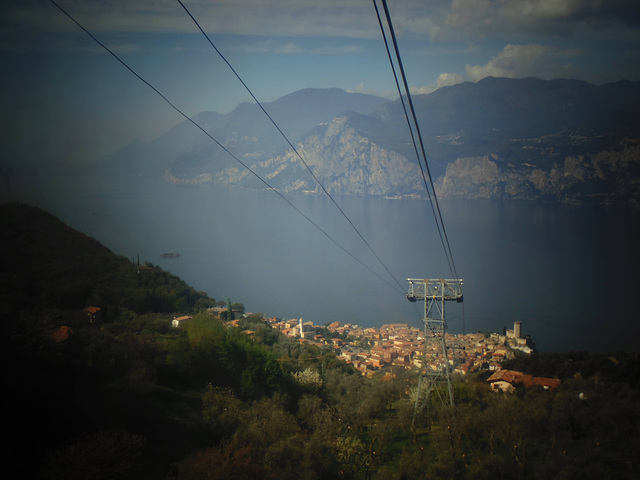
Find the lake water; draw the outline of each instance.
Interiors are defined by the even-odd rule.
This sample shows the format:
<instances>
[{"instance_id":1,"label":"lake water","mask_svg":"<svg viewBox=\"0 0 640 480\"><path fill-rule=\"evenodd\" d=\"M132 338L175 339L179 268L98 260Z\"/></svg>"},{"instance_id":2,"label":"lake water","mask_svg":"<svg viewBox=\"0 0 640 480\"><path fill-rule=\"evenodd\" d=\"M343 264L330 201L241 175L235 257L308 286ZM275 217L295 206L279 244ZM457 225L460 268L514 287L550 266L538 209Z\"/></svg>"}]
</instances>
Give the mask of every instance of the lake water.
<instances>
[{"instance_id":1,"label":"lake water","mask_svg":"<svg viewBox=\"0 0 640 480\"><path fill-rule=\"evenodd\" d=\"M341 197L335 200L374 250L373 254L327 196L295 195L286 198L316 224L309 222L274 192L172 185L148 179L114 182L92 177L45 177L16 181L11 191L4 190L2 200L22 200L45 208L69 225L99 240L117 254L159 265L215 298L243 303L248 311L286 318L301 318L322 325L335 321L373 327L397 321L421 327L423 304L406 301L407 278L452 278L428 201ZM484 330L500 332L517 320L523 321L523 332L532 336L540 351L640 349L640 253L640 212L634 210L478 201L439 201L458 274L465 282L463 304L448 303L446 315L450 334ZM160 256L168 251L182 254L177 259Z\"/></svg>"}]
</instances>

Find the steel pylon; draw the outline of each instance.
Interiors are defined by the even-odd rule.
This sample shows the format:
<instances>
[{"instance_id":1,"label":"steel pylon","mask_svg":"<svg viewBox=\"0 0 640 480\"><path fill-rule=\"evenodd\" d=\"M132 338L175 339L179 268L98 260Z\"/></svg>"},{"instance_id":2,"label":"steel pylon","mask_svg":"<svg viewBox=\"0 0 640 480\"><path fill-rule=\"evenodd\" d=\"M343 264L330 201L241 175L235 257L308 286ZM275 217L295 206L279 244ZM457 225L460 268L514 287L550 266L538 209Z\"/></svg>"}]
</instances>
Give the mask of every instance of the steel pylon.
<instances>
[{"instance_id":1,"label":"steel pylon","mask_svg":"<svg viewBox=\"0 0 640 480\"><path fill-rule=\"evenodd\" d=\"M445 302L450 301L463 302L463 296L462 291L463 279L416 279L408 278L409 288L407 295L408 300L412 302L424 301L424 356L418 382L412 423L415 427L415 422L418 415L429 401L432 393L436 392L442 402L447 403L445 395L448 395L448 402L450 406L454 407L454 400L451 382L451 370L448 357L445 336L446 327L445 312ZM446 393L441 392L446 385ZM439 356L442 362L437 362Z\"/></svg>"}]
</instances>

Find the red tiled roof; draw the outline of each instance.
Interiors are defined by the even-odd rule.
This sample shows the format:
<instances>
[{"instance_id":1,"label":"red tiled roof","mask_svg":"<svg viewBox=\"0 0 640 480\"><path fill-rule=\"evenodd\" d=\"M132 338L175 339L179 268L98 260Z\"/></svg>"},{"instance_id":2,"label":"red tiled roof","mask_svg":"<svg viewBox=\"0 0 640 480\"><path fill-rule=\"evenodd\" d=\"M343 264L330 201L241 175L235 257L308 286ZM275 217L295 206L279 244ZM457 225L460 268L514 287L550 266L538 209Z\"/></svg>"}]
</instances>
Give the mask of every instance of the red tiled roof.
<instances>
[{"instance_id":1,"label":"red tiled roof","mask_svg":"<svg viewBox=\"0 0 640 480\"><path fill-rule=\"evenodd\" d=\"M551 390L555 389L556 387L560 385L561 381L560 379L555 379L539 377L534 377L533 379L533 383L539 385L543 386L543 388Z\"/></svg>"},{"instance_id":2,"label":"red tiled roof","mask_svg":"<svg viewBox=\"0 0 640 480\"><path fill-rule=\"evenodd\" d=\"M503 381L512 384L520 383L527 387L535 385L540 385L547 389L551 390L557 387L561 382L562 380L539 377L533 377L532 375L524 374L521 372L510 370L499 370L492 374L487 380L489 382Z\"/></svg>"}]
</instances>

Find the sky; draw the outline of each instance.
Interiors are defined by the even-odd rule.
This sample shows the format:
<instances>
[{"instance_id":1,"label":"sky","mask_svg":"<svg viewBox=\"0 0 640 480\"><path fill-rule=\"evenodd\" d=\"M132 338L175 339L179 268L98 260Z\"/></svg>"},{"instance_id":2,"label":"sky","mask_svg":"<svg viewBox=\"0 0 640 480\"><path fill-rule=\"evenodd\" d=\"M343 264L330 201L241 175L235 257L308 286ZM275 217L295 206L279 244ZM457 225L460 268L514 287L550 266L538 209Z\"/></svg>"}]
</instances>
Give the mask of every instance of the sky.
<instances>
[{"instance_id":1,"label":"sky","mask_svg":"<svg viewBox=\"0 0 640 480\"><path fill-rule=\"evenodd\" d=\"M185 119L157 94L91 38L49 0L4 0L0 9L0 60L4 70L0 85L3 97L0 162L15 166L42 162L54 166L94 161L135 140L150 141ZM640 1L625 0L387 0L411 93L429 93L440 87L495 76L518 78L534 76L544 79L571 78L598 84L623 80L640 80ZM260 102L268 102L299 89L338 87L347 91L372 94L395 100L398 95L372 0L183 0L184 5ZM56 0L58 5L189 117L203 111L229 112L240 102L251 101L251 96L212 47L178 0ZM381 0L376 0L383 17Z\"/></svg>"}]
</instances>

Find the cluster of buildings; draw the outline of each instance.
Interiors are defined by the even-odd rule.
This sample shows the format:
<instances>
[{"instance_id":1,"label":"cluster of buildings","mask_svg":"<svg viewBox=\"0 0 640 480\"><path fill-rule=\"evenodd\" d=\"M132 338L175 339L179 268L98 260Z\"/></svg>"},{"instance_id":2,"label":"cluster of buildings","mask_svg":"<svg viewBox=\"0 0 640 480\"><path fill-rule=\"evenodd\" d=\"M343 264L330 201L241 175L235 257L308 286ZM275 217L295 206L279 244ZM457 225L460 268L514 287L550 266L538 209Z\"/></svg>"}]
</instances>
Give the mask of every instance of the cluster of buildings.
<instances>
[{"instance_id":1,"label":"cluster of buildings","mask_svg":"<svg viewBox=\"0 0 640 480\"><path fill-rule=\"evenodd\" d=\"M325 346L326 342L326 338L322 335L317 333L315 325L311 322L304 322L302 318L298 319L282 320L274 317L265 319L271 324L272 328L276 328L282 333L288 336L299 338L302 340L306 340L319 345L317 346Z\"/></svg>"},{"instance_id":2,"label":"cluster of buildings","mask_svg":"<svg viewBox=\"0 0 640 480\"><path fill-rule=\"evenodd\" d=\"M515 349L528 354L532 352L527 338L522 338L522 322L515 322L513 330L507 330L505 335L476 333L472 334L445 334L445 342L447 346L447 359L443 358L441 349L425 352L425 335L423 330L404 324L390 324L377 328L373 327L365 328L356 325L334 322L323 329L317 329L312 322L305 322L301 319L289 320L282 320L275 318L266 318L272 327L278 329L284 334L323 348L329 346L339 358L352 365L364 375L370 375L383 367L394 366L409 369L421 369L442 370L448 363L450 370L464 374L480 370L498 371L502 361L515 357ZM329 337L319 332L324 330L329 332Z\"/></svg>"},{"instance_id":3,"label":"cluster of buildings","mask_svg":"<svg viewBox=\"0 0 640 480\"><path fill-rule=\"evenodd\" d=\"M301 342L315 345L321 348L330 347L339 358L352 365L364 375L371 375L385 367L401 367L407 369L441 371L448 365L450 371L462 374L483 370L494 371L487 380L495 391L513 392L519 385L526 387L538 385L547 390L553 390L560 384L560 380L533 376L510 370L503 370L501 365L503 361L514 358L517 350L528 354L532 352L529 338L522 335L522 322L516 321L513 329L506 330L504 336L495 333L445 334L445 342L447 346L447 359L443 354L441 348L432 342L427 342L424 331L406 324L388 324L378 328L372 327L364 328L357 325L334 322L325 327L317 327L311 322L300 319L282 320L275 317L265 319L273 328L288 336L296 338ZM184 316L173 319L173 327L179 327L180 323L192 317ZM237 325L239 320L235 319L230 322Z\"/></svg>"}]
</instances>

